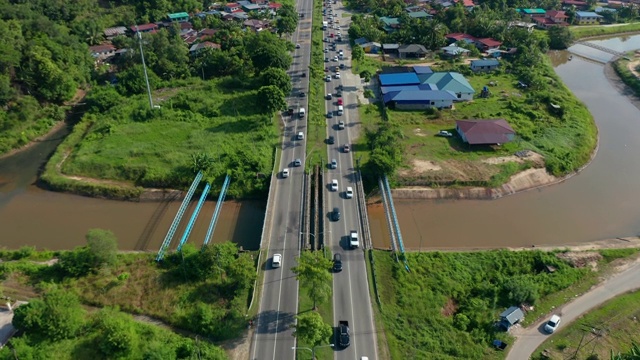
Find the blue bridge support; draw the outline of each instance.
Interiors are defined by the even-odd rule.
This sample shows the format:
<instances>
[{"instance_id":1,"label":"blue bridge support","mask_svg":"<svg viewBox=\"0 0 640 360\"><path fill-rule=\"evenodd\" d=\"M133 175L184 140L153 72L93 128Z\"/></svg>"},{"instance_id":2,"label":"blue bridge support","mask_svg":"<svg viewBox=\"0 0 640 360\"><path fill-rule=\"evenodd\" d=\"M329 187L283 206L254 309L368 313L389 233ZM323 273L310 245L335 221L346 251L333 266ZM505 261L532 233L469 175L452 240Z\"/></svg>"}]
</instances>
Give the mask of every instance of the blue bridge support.
<instances>
[{"instance_id":1,"label":"blue bridge support","mask_svg":"<svg viewBox=\"0 0 640 360\"><path fill-rule=\"evenodd\" d=\"M215 209L203 244L203 248L208 245L212 238L213 233L221 210L222 205L226 196L226 192L227 192L230 181L230 176L226 175Z\"/></svg>"},{"instance_id":2,"label":"blue bridge support","mask_svg":"<svg viewBox=\"0 0 640 360\"><path fill-rule=\"evenodd\" d=\"M203 176L203 172L198 172L191 185L168 231L157 255L156 261L161 261L164 257L166 251L170 245L174 236L178 226L196 189L200 182Z\"/></svg>"},{"instance_id":3,"label":"blue bridge support","mask_svg":"<svg viewBox=\"0 0 640 360\"><path fill-rule=\"evenodd\" d=\"M408 265L406 261L404 245L403 244L403 240L395 209L389 184L388 179L384 174L383 179L385 189L383 191L386 193L389 204L392 220L396 233L399 249L403 256L406 270L410 272Z\"/></svg>"},{"instance_id":4,"label":"blue bridge support","mask_svg":"<svg viewBox=\"0 0 640 360\"><path fill-rule=\"evenodd\" d=\"M209 192L211 186L210 183L207 183L199 200L195 209L194 210L181 239L179 244L177 248L178 251L181 251L182 246L185 244L196 221L203 204Z\"/></svg>"}]
</instances>

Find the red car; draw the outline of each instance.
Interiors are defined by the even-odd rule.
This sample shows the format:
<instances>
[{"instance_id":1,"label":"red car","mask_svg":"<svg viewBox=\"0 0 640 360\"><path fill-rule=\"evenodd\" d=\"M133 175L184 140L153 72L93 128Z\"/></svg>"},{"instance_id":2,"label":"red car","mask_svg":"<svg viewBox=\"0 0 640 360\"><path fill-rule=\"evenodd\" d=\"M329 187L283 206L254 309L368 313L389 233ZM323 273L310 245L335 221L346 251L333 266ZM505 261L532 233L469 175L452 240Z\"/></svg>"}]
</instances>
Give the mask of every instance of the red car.
<instances>
[{"instance_id":1,"label":"red car","mask_svg":"<svg viewBox=\"0 0 640 360\"><path fill-rule=\"evenodd\" d=\"M343 105L343 100L342 98L338 98L337 103L337 105Z\"/></svg>"}]
</instances>

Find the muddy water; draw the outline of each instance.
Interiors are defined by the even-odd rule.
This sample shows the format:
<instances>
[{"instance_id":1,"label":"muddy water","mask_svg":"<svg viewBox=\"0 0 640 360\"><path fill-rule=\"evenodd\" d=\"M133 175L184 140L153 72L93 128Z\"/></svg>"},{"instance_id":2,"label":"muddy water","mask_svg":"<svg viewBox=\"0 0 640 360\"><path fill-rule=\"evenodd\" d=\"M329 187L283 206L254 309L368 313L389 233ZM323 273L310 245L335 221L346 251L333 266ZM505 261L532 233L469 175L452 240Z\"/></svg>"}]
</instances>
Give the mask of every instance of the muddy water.
<instances>
[{"instance_id":1,"label":"muddy water","mask_svg":"<svg viewBox=\"0 0 640 360\"><path fill-rule=\"evenodd\" d=\"M406 249L489 248L511 246L556 245L640 235L640 144L640 110L605 77L603 65L585 61L577 57L568 62L566 55L561 55L555 70L566 84L588 107L594 116L600 132L600 146L593 162L583 172L561 184L518 194L494 201L452 200L396 200L395 204ZM369 208L374 246L389 247L388 232L382 208L376 205ZM640 47L640 37L634 36L628 48L620 47L616 49L624 51ZM600 55L597 49L584 50ZM612 42L619 45L623 42Z\"/></svg>"},{"instance_id":2,"label":"muddy water","mask_svg":"<svg viewBox=\"0 0 640 360\"><path fill-rule=\"evenodd\" d=\"M46 140L38 143L30 149L0 161L0 248L17 248L26 245L55 250L72 248L85 243L84 236L89 228L100 228L112 230L118 238L120 250L158 250L180 205L179 201L159 203L155 202L137 203L96 199L46 191L34 186L38 170L59 143L68 133L68 129L62 129ZM228 201L223 206L212 241L217 242L231 240L249 249L258 247L264 213L264 203L253 201L232 202ZM202 245L215 205L215 201L207 201L203 207L189 239L194 244ZM179 239L194 205L186 213L174 239L174 245Z\"/></svg>"}]
</instances>

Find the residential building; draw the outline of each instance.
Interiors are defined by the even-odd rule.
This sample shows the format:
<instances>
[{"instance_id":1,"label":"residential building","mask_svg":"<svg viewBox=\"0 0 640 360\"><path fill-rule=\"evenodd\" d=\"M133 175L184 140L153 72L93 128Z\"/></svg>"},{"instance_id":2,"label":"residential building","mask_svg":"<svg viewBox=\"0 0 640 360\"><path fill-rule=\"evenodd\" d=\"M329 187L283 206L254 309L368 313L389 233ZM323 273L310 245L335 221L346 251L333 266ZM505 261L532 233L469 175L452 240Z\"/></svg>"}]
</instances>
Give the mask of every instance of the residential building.
<instances>
[{"instance_id":1,"label":"residential building","mask_svg":"<svg viewBox=\"0 0 640 360\"><path fill-rule=\"evenodd\" d=\"M118 36L126 36L127 28L123 26L119 26L117 27L113 27L105 29L103 32L107 40L110 40Z\"/></svg>"},{"instance_id":2,"label":"residential building","mask_svg":"<svg viewBox=\"0 0 640 360\"><path fill-rule=\"evenodd\" d=\"M170 22L188 22L190 18L188 13L184 12L180 12L178 13L174 13L168 14L168 18Z\"/></svg>"},{"instance_id":3,"label":"residential building","mask_svg":"<svg viewBox=\"0 0 640 360\"><path fill-rule=\"evenodd\" d=\"M477 39L476 43L476 47L480 50L484 52L489 51L487 50L498 49L502 44L502 42L495 40L491 38L483 38L481 39Z\"/></svg>"},{"instance_id":4,"label":"residential building","mask_svg":"<svg viewBox=\"0 0 640 360\"><path fill-rule=\"evenodd\" d=\"M500 63L498 60L494 59L484 59L482 60L472 60L470 64L471 70L475 72L489 72L495 70L499 67Z\"/></svg>"},{"instance_id":5,"label":"residential building","mask_svg":"<svg viewBox=\"0 0 640 360\"><path fill-rule=\"evenodd\" d=\"M368 43L361 44L358 46L362 47L365 53L369 53L376 54L380 52L382 48L381 44L377 42L366 42Z\"/></svg>"},{"instance_id":6,"label":"residential building","mask_svg":"<svg viewBox=\"0 0 640 360\"><path fill-rule=\"evenodd\" d=\"M544 9L539 8L535 8L533 9L517 9L515 10L523 15L523 16L532 18L535 17L544 17L546 12Z\"/></svg>"},{"instance_id":7,"label":"residential building","mask_svg":"<svg viewBox=\"0 0 640 360\"><path fill-rule=\"evenodd\" d=\"M427 13L426 11L422 10L423 11L410 12L408 13L409 17L414 18L424 18L429 19L433 17L432 15Z\"/></svg>"},{"instance_id":8,"label":"residential building","mask_svg":"<svg viewBox=\"0 0 640 360\"><path fill-rule=\"evenodd\" d=\"M429 52L423 45L417 44L411 44L407 45L403 45L399 46L398 51L399 57L403 59L408 58L422 58L426 56Z\"/></svg>"},{"instance_id":9,"label":"residential building","mask_svg":"<svg viewBox=\"0 0 640 360\"><path fill-rule=\"evenodd\" d=\"M442 55L447 58L462 57L468 56L470 52L470 50L460 47L454 44L440 49L442 51Z\"/></svg>"},{"instance_id":10,"label":"residential building","mask_svg":"<svg viewBox=\"0 0 640 360\"><path fill-rule=\"evenodd\" d=\"M134 33L140 32L141 33L154 33L158 30L159 26L157 24L151 23L149 24L135 25L130 27L130 30Z\"/></svg>"},{"instance_id":11,"label":"residential building","mask_svg":"<svg viewBox=\"0 0 640 360\"><path fill-rule=\"evenodd\" d=\"M472 100L475 93L475 91L464 76L459 73L453 72L436 72L434 73L421 75L417 75L421 84L432 84L436 85L438 90L450 91L454 93L459 101Z\"/></svg>"},{"instance_id":12,"label":"residential building","mask_svg":"<svg viewBox=\"0 0 640 360\"><path fill-rule=\"evenodd\" d=\"M223 10L228 13L231 13L236 12L240 10L241 12L241 5L237 3L228 3L224 6Z\"/></svg>"},{"instance_id":13,"label":"residential building","mask_svg":"<svg viewBox=\"0 0 640 360\"><path fill-rule=\"evenodd\" d=\"M379 74L379 82L381 87L390 86L420 85L421 81L420 80L415 72L402 72L404 73L384 74Z\"/></svg>"},{"instance_id":14,"label":"residential building","mask_svg":"<svg viewBox=\"0 0 640 360\"><path fill-rule=\"evenodd\" d=\"M500 314L500 324L506 331L512 326L520 322L524 318L524 314L522 310L518 307L512 306Z\"/></svg>"},{"instance_id":15,"label":"residential building","mask_svg":"<svg viewBox=\"0 0 640 360\"><path fill-rule=\"evenodd\" d=\"M578 9L582 10L587 9L589 8L589 4L585 1L577 0L563 0L562 3L563 8L570 8L574 6Z\"/></svg>"},{"instance_id":16,"label":"residential building","mask_svg":"<svg viewBox=\"0 0 640 360\"><path fill-rule=\"evenodd\" d=\"M456 99L456 95L449 91L435 90L424 91L418 90L404 90L400 91L393 91L383 95L383 100L387 106L402 110L420 110L434 107L435 108L451 108Z\"/></svg>"},{"instance_id":17,"label":"residential building","mask_svg":"<svg viewBox=\"0 0 640 360\"><path fill-rule=\"evenodd\" d=\"M396 44L398 43L394 44L382 44L382 51L386 54L398 54L398 50L400 46L400 44Z\"/></svg>"},{"instance_id":18,"label":"residential building","mask_svg":"<svg viewBox=\"0 0 640 360\"><path fill-rule=\"evenodd\" d=\"M111 44L101 44L103 45L90 46L89 49L93 57L98 61L103 61L115 55L117 48Z\"/></svg>"},{"instance_id":19,"label":"residential building","mask_svg":"<svg viewBox=\"0 0 640 360\"><path fill-rule=\"evenodd\" d=\"M383 24L383 29L388 33L392 32L396 30L400 27L399 19L397 18L384 16L380 18L380 20Z\"/></svg>"},{"instance_id":20,"label":"residential building","mask_svg":"<svg viewBox=\"0 0 640 360\"><path fill-rule=\"evenodd\" d=\"M194 44L190 47L189 52L192 56L196 55L201 51L208 48L215 49L220 49L221 47L220 45L212 42L206 41Z\"/></svg>"},{"instance_id":21,"label":"residential building","mask_svg":"<svg viewBox=\"0 0 640 360\"><path fill-rule=\"evenodd\" d=\"M245 27L257 32L261 31L267 27L265 22L260 20L254 19L249 19L242 22Z\"/></svg>"},{"instance_id":22,"label":"residential building","mask_svg":"<svg viewBox=\"0 0 640 360\"><path fill-rule=\"evenodd\" d=\"M503 119L493 119L489 120L456 120L456 130L461 137L463 141L471 145L491 145L498 144L498 145L512 141L515 137L515 132L507 122ZM504 318L514 310L509 309L500 316ZM509 326L517 322L511 321Z\"/></svg>"},{"instance_id":23,"label":"residential building","mask_svg":"<svg viewBox=\"0 0 640 360\"><path fill-rule=\"evenodd\" d=\"M575 16L575 20L576 24L580 25L593 24L599 24L603 16L596 14L598 13L592 12L588 12L578 11Z\"/></svg>"},{"instance_id":24,"label":"residential building","mask_svg":"<svg viewBox=\"0 0 640 360\"><path fill-rule=\"evenodd\" d=\"M477 40L476 38L470 35L463 33L451 33L444 36L449 43L455 43L461 41L463 41L469 44L474 44Z\"/></svg>"}]
</instances>

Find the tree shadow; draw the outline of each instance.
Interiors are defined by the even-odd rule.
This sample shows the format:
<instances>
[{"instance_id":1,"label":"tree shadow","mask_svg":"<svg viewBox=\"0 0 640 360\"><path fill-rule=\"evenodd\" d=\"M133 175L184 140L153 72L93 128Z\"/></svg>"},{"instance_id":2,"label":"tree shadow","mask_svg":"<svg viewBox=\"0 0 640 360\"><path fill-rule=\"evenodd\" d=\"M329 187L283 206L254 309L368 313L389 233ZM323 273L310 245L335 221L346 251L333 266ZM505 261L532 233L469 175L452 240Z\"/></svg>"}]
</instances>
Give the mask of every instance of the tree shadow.
<instances>
[{"instance_id":1,"label":"tree shadow","mask_svg":"<svg viewBox=\"0 0 640 360\"><path fill-rule=\"evenodd\" d=\"M245 118L239 118L232 122L226 122L218 124L214 126L208 127L204 130L214 133L227 133L232 134L245 133L254 129L258 127L258 123L255 119Z\"/></svg>"},{"instance_id":2,"label":"tree shadow","mask_svg":"<svg viewBox=\"0 0 640 360\"><path fill-rule=\"evenodd\" d=\"M220 107L220 111L221 115L228 116L246 116L259 114L260 112L257 106L248 106L248 104L258 104L260 99L257 98L257 95L249 93L250 94L234 94L234 96L225 100Z\"/></svg>"},{"instance_id":3,"label":"tree shadow","mask_svg":"<svg viewBox=\"0 0 640 360\"><path fill-rule=\"evenodd\" d=\"M289 330L295 322L295 314L287 312L272 310L267 310L257 314L257 325L256 332L259 334L275 334Z\"/></svg>"}]
</instances>

